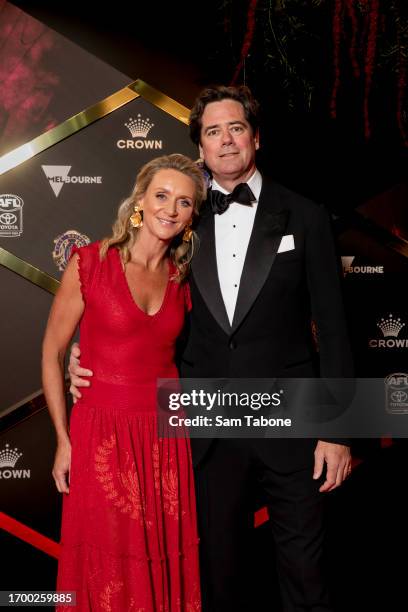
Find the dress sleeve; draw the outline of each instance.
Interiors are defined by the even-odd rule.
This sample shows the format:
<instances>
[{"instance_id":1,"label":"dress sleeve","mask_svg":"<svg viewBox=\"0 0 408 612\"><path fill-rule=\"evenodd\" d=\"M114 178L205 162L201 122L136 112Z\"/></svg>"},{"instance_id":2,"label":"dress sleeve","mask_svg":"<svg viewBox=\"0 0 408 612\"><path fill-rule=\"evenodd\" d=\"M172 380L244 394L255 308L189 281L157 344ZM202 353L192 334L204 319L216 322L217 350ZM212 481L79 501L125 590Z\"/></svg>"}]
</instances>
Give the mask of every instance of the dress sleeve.
<instances>
[{"instance_id":1,"label":"dress sleeve","mask_svg":"<svg viewBox=\"0 0 408 612\"><path fill-rule=\"evenodd\" d=\"M71 259L76 253L78 256L77 260L81 291L84 301L88 299L94 280L99 259L99 248L97 243L92 243L92 244L82 247L73 246L70 256Z\"/></svg>"}]
</instances>

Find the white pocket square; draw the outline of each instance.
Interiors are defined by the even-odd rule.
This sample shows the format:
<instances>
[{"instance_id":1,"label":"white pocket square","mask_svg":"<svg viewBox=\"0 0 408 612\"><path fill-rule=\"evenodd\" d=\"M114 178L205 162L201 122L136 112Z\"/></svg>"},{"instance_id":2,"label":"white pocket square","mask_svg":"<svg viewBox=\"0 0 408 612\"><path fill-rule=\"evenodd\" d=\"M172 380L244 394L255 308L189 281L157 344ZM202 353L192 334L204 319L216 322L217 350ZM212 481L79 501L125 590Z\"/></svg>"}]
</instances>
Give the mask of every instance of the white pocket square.
<instances>
[{"instance_id":1,"label":"white pocket square","mask_svg":"<svg viewBox=\"0 0 408 612\"><path fill-rule=\"evenodd\" d=\"M295 249L294 239L294 235L283 235L277 253L281 253Z\"/></svg>"}]
</instances>

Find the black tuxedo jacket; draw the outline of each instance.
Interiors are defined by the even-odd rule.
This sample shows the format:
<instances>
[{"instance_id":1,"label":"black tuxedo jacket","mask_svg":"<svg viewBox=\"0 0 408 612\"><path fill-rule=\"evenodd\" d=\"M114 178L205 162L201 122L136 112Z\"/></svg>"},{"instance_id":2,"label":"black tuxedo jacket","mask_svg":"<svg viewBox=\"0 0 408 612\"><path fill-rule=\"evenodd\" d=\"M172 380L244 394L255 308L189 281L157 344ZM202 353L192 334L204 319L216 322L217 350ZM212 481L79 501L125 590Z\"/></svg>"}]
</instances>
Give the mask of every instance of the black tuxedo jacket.
<instances>
[{"instance_id":1,"label":"black tuxedo jacket","mask_svg":"<svg viewBox=\"0 0 408 612\"><path fill-rule=\"evenodd\" d=\"M264 179L241 279L233 322L229 322L221 293L217 271L215 243L214 217L209 208L204 209L198 228L200 247L194 259L190 281L193 308L189 319L187 340L181 358L181 376L196 378L240 378L307 377L318 375L329 378L352 377L352 362L341 295L339 269L328 216L325 209L273 182ZM290 463L290 470L313 462L313 450L316 440L259 440L269 461L283 469ZM192 439L193 461L198 463L205 455L212 440ZM277 253L283 235L293 235L295 249ZM317 354L311 327L312 319L317 326L319 354Z\"/></svg>"}]
</instances>

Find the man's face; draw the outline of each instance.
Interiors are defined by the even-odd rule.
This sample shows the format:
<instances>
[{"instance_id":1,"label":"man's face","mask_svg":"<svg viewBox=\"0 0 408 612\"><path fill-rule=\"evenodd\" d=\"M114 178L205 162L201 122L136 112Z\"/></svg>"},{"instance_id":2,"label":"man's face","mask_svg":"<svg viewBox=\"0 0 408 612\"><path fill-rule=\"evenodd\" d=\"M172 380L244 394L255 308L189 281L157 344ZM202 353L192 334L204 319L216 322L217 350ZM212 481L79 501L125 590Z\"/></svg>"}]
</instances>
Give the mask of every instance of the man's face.
<instances>
[{"instance_id":1,"label":"man's face","mask_svg":"<svg viewBox=\"0 0 408 612\"><path fill-rule=\"evenodd\" d=\"M243 105L235 100L227 99L221 101L211 102L205 108L202 117L202 122L200 144L200 154L211 171L216 181L223 186L237 180L246 181L251 175L255 168L255 153L259 146L258 134L254 135L252 129L245 117Z\"/></svg>"}]
</instances>

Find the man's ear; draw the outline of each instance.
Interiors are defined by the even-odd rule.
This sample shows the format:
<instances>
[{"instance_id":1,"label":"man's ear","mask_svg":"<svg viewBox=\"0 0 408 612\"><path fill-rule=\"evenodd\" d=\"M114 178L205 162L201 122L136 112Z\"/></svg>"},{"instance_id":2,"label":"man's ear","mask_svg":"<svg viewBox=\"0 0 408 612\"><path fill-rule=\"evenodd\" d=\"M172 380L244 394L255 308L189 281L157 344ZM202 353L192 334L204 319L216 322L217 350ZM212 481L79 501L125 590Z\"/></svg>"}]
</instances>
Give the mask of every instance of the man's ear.
<instances>
[{"instance_id":1,"label":"man's ear","mask_svg":"<svg viewBox=\"0 0 408 612\"><path fill-rule=\"evenodd\" d=\"M203 148L202 147L200 143L198 146L199 150L199 154L200 158L204 160Z\"/></svg>"},{"instance_id":2,"label":"man's ear","mask_svg":"<svg viewBox=\"0 0 408 612\"><path fill-rule=\"evenodd\" d=\"M257 130L255 136L255 148L257 151L260 147L259 130Z\"/></svg>"}]
</instances>

